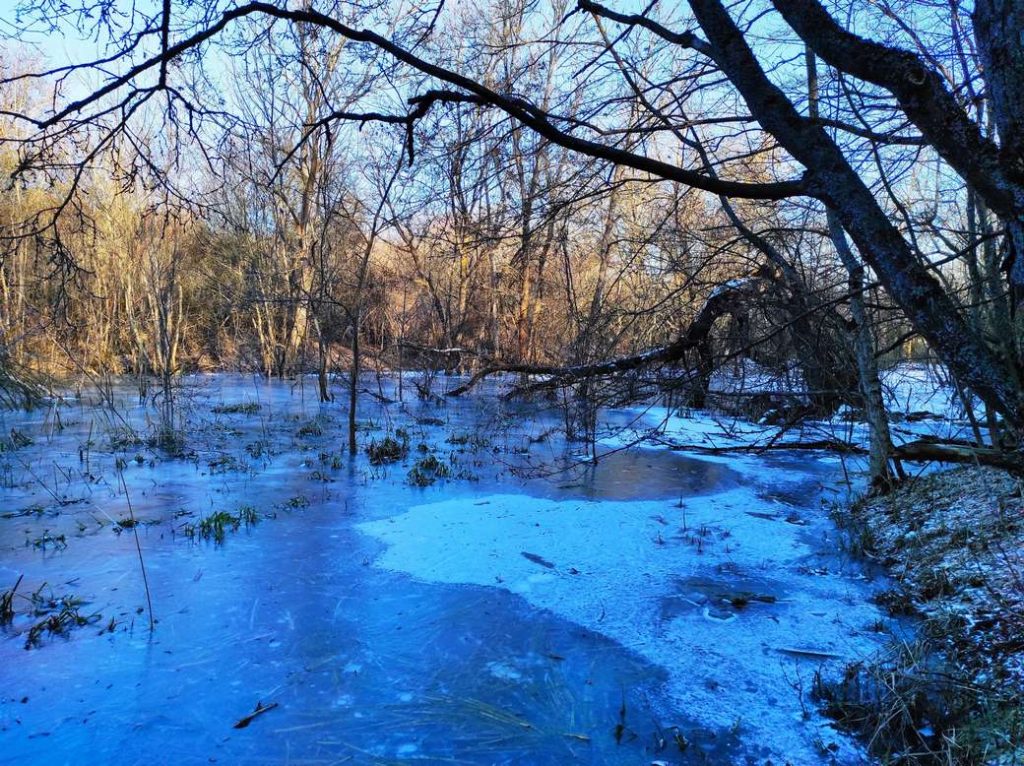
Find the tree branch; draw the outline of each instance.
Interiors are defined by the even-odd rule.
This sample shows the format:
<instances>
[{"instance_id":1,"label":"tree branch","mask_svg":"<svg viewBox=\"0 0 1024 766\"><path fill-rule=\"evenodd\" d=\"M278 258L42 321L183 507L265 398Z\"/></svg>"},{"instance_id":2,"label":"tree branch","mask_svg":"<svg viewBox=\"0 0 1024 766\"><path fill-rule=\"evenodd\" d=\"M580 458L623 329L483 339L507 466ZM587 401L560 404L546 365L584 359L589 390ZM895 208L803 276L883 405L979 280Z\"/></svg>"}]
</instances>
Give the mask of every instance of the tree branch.
<instances>
[{"instance_id":1,"label":"tree branch","mask_svg":"<svg viewBox=\"0 0 1024 766\"><path fill-rule=\"evenodd\" d=\"M553 116L526 100L510 94L502 94L470 78L417 56L386 37L367 29L356 29L332 17L311 9L290 9L264 2L252 2L227 11L214 24L169 47L84 97L73 102L50 117L35 123L42 129L49 128L74 115L154 69L213 38L232 22L253 15L263 15L278 19L311 24L330 30L351 40L368 43L421 72L470 94L480 103L497 108L552 142L567 149L717 194L733 197L775 200L804 195L805 191L801 180L751 184L712 178L647 156L569 134L555 125ZM467 95L435 90L427 106L439 100L468 101ZM410 117L401 118L381 116L386 122L407 121ZM426 94L417 102L423 104Z\"/></svg>"},{"instance_id":2,"label":"tree branch","mask_svg":"<svg viewBox=\"0 0 1024 766\"><path fill-rule=\"evenodd\" d=\"M566 386L584 379L606 376L680 361L690 349L700 351L704 368L709 364L708 337L715 322L719 317L736 311L741 304L755 297L763 286L764 280L757 278L731 280L712 291L694 320L680 337L670 344L637 354L597 363L569 366L555 366L494 363L478 371L464 384L449 392L448 396L459 396L467 392L485 378L498 373L508 373L550 376L547 385ZM710 369L703 369L703 373L710 374Z\"/></svg>"},{"instance_id":3,"label":"tree branch","mask_svg":"<svg viewBox=\"0 0 1024 766\"><path fill-rule=\"evenodd\" d=\"M908 117L921 131L925 139L977 192L994 212L1003 217L1024 215L1024 192L1021 188L1022 178L1010 176L1000 159L999 147L983 135L981 130L947 89L941 76L912 52L878 43L859 36L841 27L817 0L771 0L789 25L821 58L836 69L885 88L893 94Z\"/></svg>"},{"instance_id":4,"label":"tree branch","mask_svg":"<svg viewBox=\"0 0 1024 766\"><path fill-rule=\"evenodd\" d=\"M608 19L630 27L641 27L650 31L665 40L678 46L695 50L710 58L714 58L710 44L696 36L691 29L681 33L674 32L644 15L619 13L591 0L578 0L577 4L579 9Z\"/></svg>"},{"instance_id":5,"label":"tree branch","mask_svg":"<svg viewBox=\"0 0 1024 766\"><path fill-rule=\"evenodd\" d=\"M742 33L720 0L690 0L690 4L713 48L716 63L740 93L754 116L808 171L805 178L809 194L835 210L863 256L911 322L942 356L952 371L994 411L1004 414L1014 427L1024 426L1024 413L1017 383L989 347L968 327L952 299L918 259L863 180L825 130L800 114L789 98L768 77Z\"/></svg>"}]
</instances>

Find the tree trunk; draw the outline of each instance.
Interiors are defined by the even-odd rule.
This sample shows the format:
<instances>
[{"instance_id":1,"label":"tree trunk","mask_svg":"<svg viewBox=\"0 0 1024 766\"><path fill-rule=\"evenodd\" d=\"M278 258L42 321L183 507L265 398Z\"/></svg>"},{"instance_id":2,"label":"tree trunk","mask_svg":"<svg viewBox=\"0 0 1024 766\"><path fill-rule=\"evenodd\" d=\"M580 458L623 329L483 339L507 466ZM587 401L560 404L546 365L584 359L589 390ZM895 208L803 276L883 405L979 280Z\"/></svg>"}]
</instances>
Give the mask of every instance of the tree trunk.
<instances>
[{"instance_id":1,"label":"tree trunk","mask_svg":"<svg viewBox=\"0 0 1024 766\"><path fill-rule=\"evenodd\" d=\"M836 214L830 209L827 214L829 231L837 252L849 274L850 305L853 322L852 332L860 389L862 395L864 412L869 431L869 471L872 486L881 489L891 488L894 477L889 465L894 451L875 355L874 340L863 297L865 269L850 248Z\"/></svg>"},{"instance_id":2,"label":"tree trunk","mask_svg":"<svg viewBox=\"0 0 1024 766\"><path fill-rule=\"evenodd\" d=\"M351 350L352 356L350 372L349 391L348 436L348 446L350 455L355 456L357 452L357 420L358 382L361 364L359 338L361 326L358 306L352 318L352 328L353 336Z\"/></svg>"},{"instance_id":3,"label":"tree trunk","mask_svg":"<svg viewBox=\"0 0 1024 766\"><path fill-rule=\"evenodd\" d=\"M975 35L981 60L984 79L988 87L989 101L1000 142L1000 159L1017 183L1018 208L1024 207L1024 3L1019 0L976 0L973 15ZM1009 281L1016 305L1024 299L1024 215L1004 216L1006 260Z\"/></svg>"},{"instance_id":4,"label":"tree trunk","mask_svg":"<svg viewBox=\"0 0 1024 766\"><path fill-rule=\"evenodd\" d=\"M767 77L748 44L720 0L690 0L699 23L708 36L716 63L740 92L757 121L778 139L781 145L808 169L803 179L810 194L835 210L844 228L914 327L924 336L953 373L993 409L1002 414L1016 436L1024 432L1021 384L978 335L968 327L954 302L911 249L842 152L820 126L802 116L780 90Z\"/></svg>"},{"instance_id":5,"label":"tree trunk","mask_svg":"<svg viewBox=\"0 0 1024 766\"><path fill-rule=\"evenodd\" d=\"M864 412L869 431L869 473L872 486L885 491L893 485L893 476L890 466L893 450L889 423L882 393L875 353L874 339L864 302L865 267L849 246L838 215L830 207L826 212L828 231L834 247L849 275L848 282L852 320L852 334L859 386L862 396ZM815 54L808 47L805 52L808 79L809 115L812 119L818 119L818 80Z\"/></svg>"}]
</instances>

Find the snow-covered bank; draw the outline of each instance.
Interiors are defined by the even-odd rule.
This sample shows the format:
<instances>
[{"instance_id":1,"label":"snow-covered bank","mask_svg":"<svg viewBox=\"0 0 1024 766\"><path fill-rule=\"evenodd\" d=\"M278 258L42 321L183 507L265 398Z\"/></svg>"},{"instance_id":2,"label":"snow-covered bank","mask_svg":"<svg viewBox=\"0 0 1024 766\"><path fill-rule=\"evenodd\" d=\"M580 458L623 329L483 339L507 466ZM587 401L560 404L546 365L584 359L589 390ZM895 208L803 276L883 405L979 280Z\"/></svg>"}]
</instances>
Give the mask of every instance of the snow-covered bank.
<instances>
[{"instance_id":1,"label":"snow-covered bank","mask_svg":"<svg viewBox=\"0 0 1024 766\"><path fill-rule=\"evenodd\" d=\"M632 408L629 427L621 429L605 438L604 443L612 449L638 443L670 447L683 454L709 461L724 463L756 479L765 469L765 462L758 455L759 451L786 451L787 446L800 446L804 456L800 459L808 463L838 464L845 460L843 450L807 450L806 446L816 443L833 444L839 448L846 445L866 450L869 443L868 429L864 423L849 418L850 413L842 410L829 420L807 420L784 426L765 423L755 423L731 416L696 410L677 411L658 405ZM955 418L955 411L945 415L893 423L891 429L892 442L897 446L923 438L937 438L943 440L971 439L973 434L970 423ZM862 469L861 461L853 459L849 467L855 472ZM915 395L918 404L923 400Z\"/></svg>"},{"instance_id":2,"label":"snow-covered bank","mask_svg":"<svg viewBox=\"0 0 1024 766\"><path fill-rule=\"evenodd\" d=\"M1014 764L1024 758L1024 640L1024 508L1018 479L995 469L963 468L934 474L912 481L889 495L865 500L854 505L852 519L861 528L858 537L892 573L897 585L890 600L923 616L922 643L894 648L834 688L833 709L872 737L877 753L909 763L959 763ZM899 706L904 712L895 718L890 713Z\"/></svg>"},{"instance_id":3,"label":"snow-covered bank","mask_svg":"<svg viewBox=\"0 0 1024 766\"><path fill-rule=\"evenodd\" d=\"M905 361L880 371L880 380L886 409L897 415L928 414L953 419L964 419L966 415L963 399L953 383L948 371L941 364L922 361ZM710 381L709 393L734 397L738 395L770 395L800 396L806 389L806 384L798 367L791 367L780 372L766 369L750 359L740 359L717 370ZM969 401L979 419L984 420L984 404L972 396Z\"/></svg>"}]
</instances>

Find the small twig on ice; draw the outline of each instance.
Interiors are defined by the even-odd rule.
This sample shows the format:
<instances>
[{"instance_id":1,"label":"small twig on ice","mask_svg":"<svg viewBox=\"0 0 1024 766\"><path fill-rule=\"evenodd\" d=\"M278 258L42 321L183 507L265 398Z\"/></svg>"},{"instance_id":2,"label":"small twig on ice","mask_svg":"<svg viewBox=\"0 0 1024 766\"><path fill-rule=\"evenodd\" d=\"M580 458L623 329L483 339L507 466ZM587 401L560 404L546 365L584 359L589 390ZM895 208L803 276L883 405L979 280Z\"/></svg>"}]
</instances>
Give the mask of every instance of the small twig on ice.
<instances>
[{"instance_id":1,"label":"small twig on ice","mask_svg":"<svg viewBox=\"0 0 1024 766\"><path fill-rule=\"evenodd\" d=\"M273 702L265 706L260 700L255 707L253 712L241 718L234 724L233 728L240 729L248 727L251 722L259 716L268 711L278 707L278 702Z\"/></svg>"}]
</instances>

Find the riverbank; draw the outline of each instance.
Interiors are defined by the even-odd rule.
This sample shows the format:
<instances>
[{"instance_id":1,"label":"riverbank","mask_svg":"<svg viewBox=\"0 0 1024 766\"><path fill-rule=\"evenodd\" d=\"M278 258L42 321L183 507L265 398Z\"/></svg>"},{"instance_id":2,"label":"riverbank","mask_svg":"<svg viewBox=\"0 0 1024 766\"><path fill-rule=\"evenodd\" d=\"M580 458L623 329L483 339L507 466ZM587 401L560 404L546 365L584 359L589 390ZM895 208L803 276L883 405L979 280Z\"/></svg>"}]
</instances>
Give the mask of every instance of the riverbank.
<instances>
[{"instance_id":1,"label":"riverbank","mask_svg":"<svg viewBox=\"0 0 1024 766\"><path fill-rule=\"evenodd\" d=\"M924 764L1018 764L1024 762L1024 625L1024 503L1021 480L1004 472L986 468L963 468L919 477L889 495L864 499L854 504L845 520L851 544L885 566L896 586L880 598L890 612L921 617L913 636L895 637L891 646L872 661L850 665L839 684L823 684L818 690L833 717L870 738L872 750L885 762Z\"/></svg>"}]
</instances>

